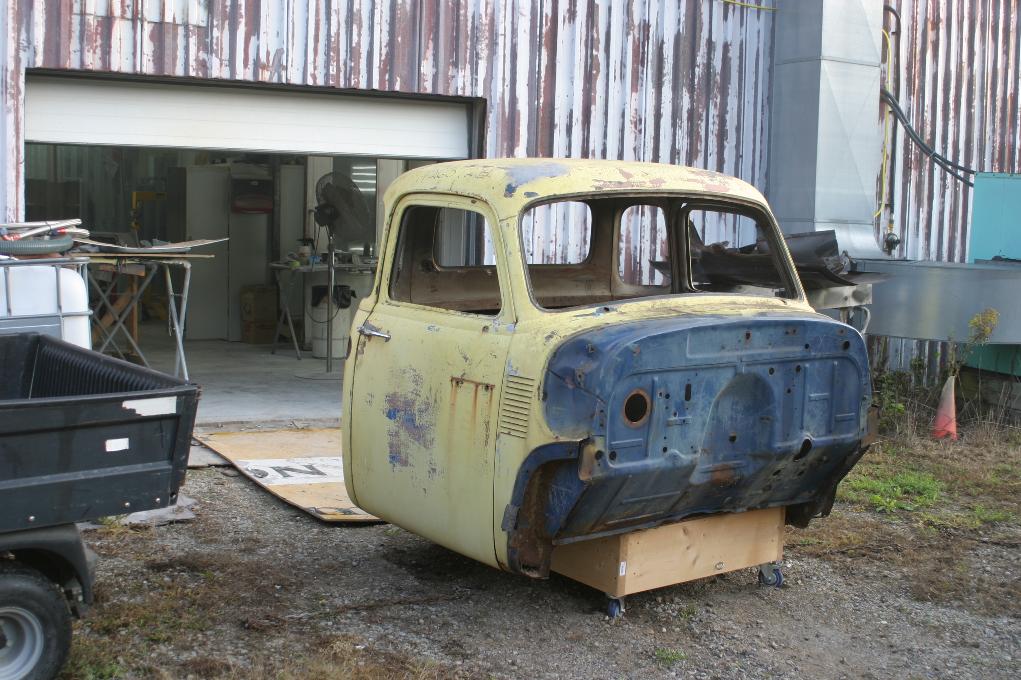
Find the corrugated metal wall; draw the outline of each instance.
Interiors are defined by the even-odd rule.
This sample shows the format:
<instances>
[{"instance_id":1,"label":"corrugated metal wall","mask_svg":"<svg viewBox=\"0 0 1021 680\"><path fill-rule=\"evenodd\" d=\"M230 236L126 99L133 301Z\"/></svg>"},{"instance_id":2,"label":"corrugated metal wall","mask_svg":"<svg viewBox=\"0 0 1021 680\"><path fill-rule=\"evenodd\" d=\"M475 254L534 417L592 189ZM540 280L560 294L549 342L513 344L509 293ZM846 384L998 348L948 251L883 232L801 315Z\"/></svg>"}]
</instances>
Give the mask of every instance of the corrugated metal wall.
<instances>
[{"instance_id":1,"label":"corrugated metal wall","mask_svg":"<svg viewBox=\"0 0 1021 680\"><path fill-rule=\"evenodd\" d=\"M938 151L956 163L984 172L1021 172L1021 107L1018 102L1021 76L1021 4L1016 0L892 0L902 17L900 36L892 36L901 80L899 98L918 133ZM903 240L898 254L911 259L966 262L971 210L971 190L937 167L900 132L895 152L893 210L895 230ZM888 216L884 213L877 228L885 232ZM896 24L888 14L886 24L889 30Z\"/></svg>"},{"instance_id":2,"label":"corrugated metal wall","mask_svg":"<svg viewBox=\"0 0 1021 680\"><path fill-rule=\"evenodd\" d=\"M651 159L717 169L765 186L772 14L713 0L519 0L307 0L6 0L0 28L3 55L0 130L5 139L0 213L14 218L21 209L23 69L41 67L485 97L488 101L488 154L493 155L557 155ZM904 18L897 44L902 102L920 133L953 160L987 171L1021 172L1021 108L1018 97L1021 32L1018 0L890 0ZM900 133L894 167L893 218L903 243L899 254L913 258L964 261L970 215L970 191L935 167ZM796 11L796 3L783 3L779 11ZM886 214L876 228L885 229Z\"/></svg>"},{"instance_id":3,"label":"corrugated metal wall","mask_svg":"<svg viewBox=\"0 0 1021 680\"><path fill-rule=\"evenodd\" d=\"M11 17L1 123L5 136L5 214L13 219L21 211L22 149L21 123L25 68L46 68L206 78L479 97L488 99L487 151L490 156L573 156L655 160L721 170L765 187L772 14L713 0L520 0L308 0L8 0ZM635 237L654 244L659 235L642 234Z\"/></svg>"}]
</instances>

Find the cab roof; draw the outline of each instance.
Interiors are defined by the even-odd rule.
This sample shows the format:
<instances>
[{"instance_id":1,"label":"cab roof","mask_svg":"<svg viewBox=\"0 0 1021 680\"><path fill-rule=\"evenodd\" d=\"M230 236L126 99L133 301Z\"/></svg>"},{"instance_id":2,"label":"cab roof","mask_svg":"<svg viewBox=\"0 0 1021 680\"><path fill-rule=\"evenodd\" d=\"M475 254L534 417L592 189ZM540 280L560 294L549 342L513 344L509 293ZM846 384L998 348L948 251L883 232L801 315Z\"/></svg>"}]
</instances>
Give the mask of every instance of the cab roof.
<instances>
[{"instance_id":1,"label":"cab roof","mask_svg":"<svg viewBox=\"0 0 1021 680\"><path fill-rule=\"evenodd\" d=\"M540 200L583 194L699 194L741 199L765 205L763 195L747 182L718 172L676 165L628 161L546 158L502 158L445 162L416 168L400 176L388 188L385 198L388 213L394 202L407 193L428 192L449 193L479 199L491 205L500 219L516 216L527 204Z\"/></svg>"}]
</instances>

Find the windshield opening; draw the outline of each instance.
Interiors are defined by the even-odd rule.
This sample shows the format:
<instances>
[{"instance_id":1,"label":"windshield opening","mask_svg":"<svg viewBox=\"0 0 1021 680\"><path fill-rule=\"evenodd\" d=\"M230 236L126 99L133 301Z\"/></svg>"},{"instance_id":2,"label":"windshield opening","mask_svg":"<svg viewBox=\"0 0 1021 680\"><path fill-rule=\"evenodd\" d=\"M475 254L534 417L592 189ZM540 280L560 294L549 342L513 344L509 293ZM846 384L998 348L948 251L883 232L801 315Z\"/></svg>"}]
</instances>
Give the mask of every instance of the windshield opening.
<instances>
[{"instance_id":1,"label":"windshield opening","mask_svg":"<svg viewBox=\"0 0 1021 680\"><path fill-rule=\"evenodd\" d=\"M784 258L779 256L778 234L767 214L760 209L722 202L686 197L641 196L615 196L550 202L532 207L522 213L520 228L526 268L534 302L545 309L563 309L675 294L708 293L734 293L789 298L798 298L797 286Z\"/></svg>"}]
</instances>

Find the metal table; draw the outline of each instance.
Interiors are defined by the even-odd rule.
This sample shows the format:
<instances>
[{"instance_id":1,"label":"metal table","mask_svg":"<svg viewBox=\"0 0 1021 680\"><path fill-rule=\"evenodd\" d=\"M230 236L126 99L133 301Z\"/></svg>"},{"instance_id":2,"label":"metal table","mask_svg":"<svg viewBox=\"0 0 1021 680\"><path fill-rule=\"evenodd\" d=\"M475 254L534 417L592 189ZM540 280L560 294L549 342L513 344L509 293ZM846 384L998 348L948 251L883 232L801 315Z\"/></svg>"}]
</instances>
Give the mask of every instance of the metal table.
<instances>
[{"instance_id":1,"label":"metal table","mask_svg":"<svg viewBox=\"0 0 1021 680\"><path fill-rule=\"evenodd\" d=\"M175 342L175 360L174 375L189 380L189 376L183 343L183 338L191 277L191 259L212 259L214 255L185 253L142 254L82 253L95 267L88 268L89 282L98 293L100 300L93 314L93 321L104 340L96 351L104 352L111 345L121 358L127 358L115 340L118 333L124 336L133 351L145 366L150 367L134 335L125 325L126 320L134 314L145 291L159 272L163 271L167 293L168 317ZM132 285L127 304L118 304L111 299L121 274L143 277L139 285ZM184 276L180 292L176 293L170 270L175 267L181 268ZM94 271L113 272L113 278L105 285L95 277ZM103 317L107 314L113 317L109 331L103 323Z\"/></svg>"},{"instance_id":2,"label":"metal table","mask_svg":"<svg viewBox=\"0 0 1021 680\"><path fill-rule=\"evenodd\" d=\"M324 263L294 267L285 262L274 262L269 265L274 277L280 297L280 305L281 309L274 335L273 347L271 353L275 353L279 344L278 340L285 322L290 330L292 343L297 359L301 359L301 351L297 341L292 314L289 303L291 299L294 285L296 280L315 273L328 272L331 268ZM376 267L364 264L335 263L332 268L334 272L345 272L368 273L374 272ZM286 285L283 281L283 272L290 272Z\"/></svg>"}]
</instances>

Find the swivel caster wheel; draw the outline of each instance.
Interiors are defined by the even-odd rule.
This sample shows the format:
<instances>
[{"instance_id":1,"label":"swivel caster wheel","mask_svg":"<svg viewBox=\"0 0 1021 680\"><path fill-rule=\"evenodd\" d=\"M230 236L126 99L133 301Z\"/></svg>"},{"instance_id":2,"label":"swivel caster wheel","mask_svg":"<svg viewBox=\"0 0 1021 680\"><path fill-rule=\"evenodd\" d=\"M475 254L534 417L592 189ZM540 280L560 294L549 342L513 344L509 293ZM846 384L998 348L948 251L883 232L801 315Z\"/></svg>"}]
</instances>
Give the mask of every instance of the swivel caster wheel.
<instances>
[{"instance_id":1,"label":"swivel caster wheel","mask_svg":"<svg viewBox=\"0 0 1021 680\"><path fill-rule=\"evenodd\" d=\"M760 565L758 573L758 581L760 586L769 587L782 588L784 581L784 577L780 563L770 563L768 564Z\"/></svg>"},{"instance_id":2,"label":"swivel caster wheel","mask_svg":"<svg viewBox=\"0 0 1021 680\"><path fill-rule=\"evenodd\" d=\"M623 600L619 598L610 597L608 600L607 609L607 616L611 619L615 619L623 615L625 610Z\"/></svg>"}]
</instances>

